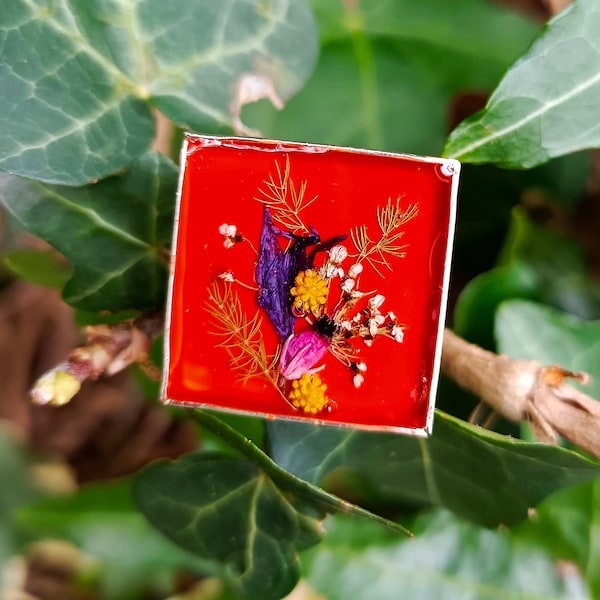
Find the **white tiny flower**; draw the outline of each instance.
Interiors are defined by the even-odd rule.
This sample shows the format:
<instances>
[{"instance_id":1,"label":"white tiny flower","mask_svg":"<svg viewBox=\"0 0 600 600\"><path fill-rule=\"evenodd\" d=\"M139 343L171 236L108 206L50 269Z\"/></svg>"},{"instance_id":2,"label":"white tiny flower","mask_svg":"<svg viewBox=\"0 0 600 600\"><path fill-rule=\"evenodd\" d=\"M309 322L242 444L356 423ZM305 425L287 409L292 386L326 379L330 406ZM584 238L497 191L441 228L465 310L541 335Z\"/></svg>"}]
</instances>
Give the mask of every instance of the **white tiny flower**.
<instances>
[{"instance_id":1,"label":"white tiny flower","mask_svg":"<svg viewBox=\"0 0 600 600\"><path fill-rule=\"evenodd\" d=\"M220 225L219 229L219 233L222 235L226 236L228 231L229 225L226 223L224 223Z\"/></svg>"},{"instance_id":2,"label":"white tiny flower","mask_svg":"<svg viewBox=\"0 0 600 600\"><path fill-rule=\"evenodd\" d=\"M355 280L351 278L348 278L343 281L341 288L344 293L350 293L353 289L355 286Z\"/></svg>"},{"instance_id":3,"label":"white tiny flower","mask_svg":"<svg viewBox=\"0 0 600 600\"><path fill-rule=\"evenodd\" d=\"M390 321L394 321L396 320L396 316L394 312L391 311L387 313L387 317Z\"/></svg>"},{"instance_id":4,"label":"white tiny flower","mask_svg":"<svg viewBox=\"0 0 600 600\"><path fill-rule=\"evenodd\" d=\"M338 277L342 278L344 275L344 270L330 261L327 265L325 274L327 278L333 278Z\"/></svg>"},{"instance_id":5,"label":"white tiny flower","mask_svg":"<svg viewBox=\"0 0 600 600\"><path fill-rule=\"evenodd\" d=\"M378 294L373 297L369 299L368 304L369 310L373 313L378 314L378 310L385 300L385 296Z\"/></svg>"},{"instance_id":6,"label":"white tiny flower","mask_svg":"<svg viewBox=\"0 0 600 600\"><path fill-rule=\"evenodd\" d=\"M378 324L375 319L368 319L367 324L369 330L369 334L373 337L377 335L378 329Z\"/></svg>"},{"instance_id":7,"label":"white tiny flower","mask_svg":"<svg viewBox=\"0 0 600 600\"><path fill-rule=\"evenodd\" d=\"M397 343L403 343L404 331L401 326L395 325L394 326L391 331L391 335Z\"/></svg>"},{"instance_id":8,"label":"white tiny flower","mask_svg":"<svg viewBox=\"0 0 600 600\"><path fill-rule=\"evenodd\" d=\"M234 238L237 234L237 227L234 225L230 225L227 227L227 231L226 235L231 238Z\"/></svg>"},{"instance_id":9,"label":"white tiny flower","mask_svg":"<svg viewBox=\"0 0 600 600\"><path fill-rule=\"evenodd\" d=\"M351 266L348 271L348 276L352 278L356 278L363 270L363 268L362 264L358 263L356 263Z\"/></svg>"},{"instance_id":10,"label":"white tiny flower","mask_svg":"<svg viewBox=\"0 0 600 600\"><path fill-rule=\"evenodd\" d=\"M362 374L358 373L354 375L353 379L353 383L355 388L359 389L364 381L364 377Z\"/></svg>"},{"instance_id":11,"label":"white tiny flower","mask_svg":"<svg viewBox=\"0 0 600 600\"><path fill-rule=\"evenodd\" d=\"M379 325L381 325L385 322L385 318L383 315L379 314L372 317L375 322Z\"/></svg>"},{"instance_id":12,"label":"white tiny flower","mask_svg":"<svg viewBox=\"0 0 600 600\"><path fill-rule=\"evenodd\" d=\"M226 238L223 243L224 247L227 249L228 249L232 248L235 244L230 238Z\"/></svg>"},{"instance_id":13,"label":"white tiny flower","mask_svg":"<svg viewBox=\"0 0 600 600\"><path fill-rule=\"evenodd\" d=\"M344 321L342 321L340 325L342 329L348 330L349 332L352 328L352 325L350 321L346 320Z\"/></svg>"},{"instance_id":14,"label":"white tiny flower","mask_svg":"<svg viewBox=\"0 0 600 600\"><path fill-rule=\"evenodd\" d=\"M362 315L359 313L357 313L353 316L352 321L356 323L360 323L362 320Z\"/></svg>"},{"instance_id":15,"label":"white tiny flower","mask_svg":"<svg viewBox=\"0 0 600 600\"><path fill-rule=\"evenodd\" d=\"M230 283L234 283L235 281L235 277L233 272L231 271L226 271L218 275L219 278L225 281Z\"/></svg>"},{"instance_id":16,"label":"white tiny flower","mask_svg":"<svg viewBox=\"0 0 600 600\"><path fill-rule=\"evenodd\" d=\"M367 364L364 362L360 362L356 364L356 367L359 372L366 372L367 368Z\"/></svg>"},{"instance_id":17,"label":"white tiny flower","mask_svg":"<svg viewBox=\"0 0 600 600\"><path fill-rule=\"evenodd\" d=\"M368 347L371 347L373 345L373 341L375 340L371 339L368 338L364 340L364 344Z\"/></svg>"},{"instance_id":18,"label":"white tiny flower","mask_svg":"<svg viewBox=\"0 0 600 600\"><path fill-rule=\"evenodd\" d=\"M329 260L334 264L338 265L342 263L346 259L348 255L348 251L344 246L340 245L336 245L331 248L329 252Z\"/></svg>"}]
</instances>

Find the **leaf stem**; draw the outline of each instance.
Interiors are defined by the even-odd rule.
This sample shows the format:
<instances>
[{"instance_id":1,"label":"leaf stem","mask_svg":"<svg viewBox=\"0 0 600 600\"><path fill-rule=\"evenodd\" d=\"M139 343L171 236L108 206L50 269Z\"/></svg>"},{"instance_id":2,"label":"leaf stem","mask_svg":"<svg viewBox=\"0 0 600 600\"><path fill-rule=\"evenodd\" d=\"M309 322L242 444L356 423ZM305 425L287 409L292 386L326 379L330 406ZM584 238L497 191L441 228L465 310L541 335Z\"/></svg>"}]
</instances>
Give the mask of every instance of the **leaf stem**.
<instances>
[{"instance_id":1,"label":"leaf stem","mask_svg":"<svg viewBox=\"0 0 600 600\"><path fill-rule=\"evenodd\" d=\"M364 19L357 3L345 3L344 7L346 11L346 25L351 35L354 53L357 64L361 97L362 113L368 144L371 148L380 149L384 146L383 132L381 127L377 77L375 63L371 43L364 30Z\"/></svg>"},{"instance_id":2,"label":"leaf stem","mask_svg":"<svg viewBox=\"0 0 600 600\"><path fill-rule=\"evenodd\" d=\"M401 525L344 500L292 474L279 466L264 452L243 435L209 412L202 410L195 410L191 412L193 419L202 426L221 438L244 455L259 467L278 485L304 499L320 504L326 511L350 514L376 523L392 531L412 537L412 533Z\"/></svg>"}]
</instances>

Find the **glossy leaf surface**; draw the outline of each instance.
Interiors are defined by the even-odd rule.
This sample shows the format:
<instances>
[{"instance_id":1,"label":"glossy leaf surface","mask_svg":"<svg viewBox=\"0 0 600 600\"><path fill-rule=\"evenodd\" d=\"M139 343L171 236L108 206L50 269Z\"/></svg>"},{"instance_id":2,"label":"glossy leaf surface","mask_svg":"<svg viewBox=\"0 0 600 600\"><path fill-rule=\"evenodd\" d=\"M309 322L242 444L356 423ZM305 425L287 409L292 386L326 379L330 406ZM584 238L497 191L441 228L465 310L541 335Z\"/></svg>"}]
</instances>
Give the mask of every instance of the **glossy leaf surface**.
<instances>
[{"instance_id":1,"label":"glossy leaf surface","mask_svg":"<svg viewBox=\"0 0 600 600\"><path fill-rule=\"evenodd\" d=\"M65 301L74 306L89 310L118 310L130 308L145 309L156 308L164 301L167 275L166 248L170 245L175 193L177 182L177 169L173 163L160 154L148 152L123 175L109 178L93 186L78 188L45 184L0 173L0 200L21 225L54 246L72 263L75 271L63 290Z\"/></svg>"},{"instance_id":2,"label":"glossy leaf surface","mask_svg":"<svg viewBox=\"0 0 600 600\"><path fill-rule=\"evenodd\" d=\"M350 432L322 427L318 428L290 423L273 423L268 425L273 456L279 465L305 480L315 483L332 481L340 473L349 472L360 478L362 490L375 490L379 500L389 504L413 503L442 506L471 521L490 527L500 523L508 525L526 517L529 508L535 506L545 497L557 489L588 480L600 474L600 465L564 449L536 444L529 444L474 427L438 411L432 436L425 440L392 435L373 434L357 431Z\"/></svg>"},{"instance_id":3,"label":"glossy leaf surface","mask_svg":"<svg viewBox=\"0 0 600 600\"><path fill-rule=\"evenodd\" d=\"M405 152L436 154L440 152L447 132L448 104L454 95L465 90L491 90L502 73L531 40L536 30L535 26L523 18L483 0L472 0L450 3L439 0L416 2L409 0L386 0L374 2L344 3L334 0L317 0L312 3L321 28L322 43L321 56L314 74L297 96L279 114L265 104L247 109L247 120L269 137Z\"/></svg>"},{"instance_id":4,"label":"glossy leaf surface","mask_svg":"<svg viewBox=\"0 0 600 600\"><path fill-rule=\"evenodd\" d=\"M312 588L330 600L340 600L348 598L355 600L395 600L400 597L423 600L431 598L449 600L460 599L493 600L518 598L524 600L566 600L589 598L581 576L561 577L553 560L538 549L533 549L511 537L507 531L489 531L463 522L445 510L419 516L414 525L415 537L407 540L396 537L371 525L337 517L326 520L327 536L322 544L303 559L303 570Z\"/></svg>"},{"instance_id":5,"label":"glossy leaf surface","mask_svg":"<svg viewBox=\"0 0 600 600\"><path fill-rule=\"evenodd\" d=\"M283 101L296 91L312 70L317 51L315 21L304 0L197 2L193 0L176 0L166 3L161 0L96 0L88 2L37 0L12 0L0 13L0 135L0 168L11 173L52 183L79 185L102 178L129 165L146 151L154 135L153 106L179 125L191 129L228 128L233 124L230 108L237 79L247 72L262 77Z\"/></svg>"},{"instance_id":6,"label":"glossy leaf surface","mask_svg":"<svg viewBox=\"0 0 600 600\"><path fill-rule=\"evenodd\" d=\"M586 580L594 597L598 597L600 590L600 480L596 479L592 482L560 491L542 503L530 520L518 526L515 531L520 537L544 546L558 559L571 561L577 564Z\"/></svg>"},{"instance_id":7,"label":"glossy leaf surface","mask_svg":"<svg viewBox=\"0 0 600 600\"><path fill-rule=\"evenodd\" d=\"M554 157L600 145L599 110L600 96L600 38L597 34L600 24L600 7L595 0L577 0L553 19L535 41L529 51L514 64L497 87L484 110L463 122L450 136L444 150L445 155L462 161L475 163L492 162L505 167L518 168L530 168Z\"/></svg>"},{"instance_id":8,"label":"glossy leaf surface","mask_svg":"<svg viewBox=\"0 0 600 600\"><path fill-rule=\"evenodd\" d=\"M525 359L534 359L543 364L557 364L574 371L583 371L591 375L591 381L584 391L595 399L600 398L600 366L597 359L600 354L600 321L586 321L539 304L519 300L503 303L497 314L495 327L499 350L514 358Z\"/></svg>"},{"instance_id":9,"label":"glossy leaf surface","mask_svg":"<svg viewBox=\"0 0 600 600\"><path fill-rule=\"evenodd\" d=\"M174 462L157 462L146 468L138 477L135 488L137 504L153 525L178 544L211 565L213 574L225 580L242 599L278 600L293 589L299 577L298 551L317 543L321 535L315 513L307 514L307 506L301 504L292 496L286 495L254 464L246 460L222 456L193 454Z\"/></svg>"}]
</instances>

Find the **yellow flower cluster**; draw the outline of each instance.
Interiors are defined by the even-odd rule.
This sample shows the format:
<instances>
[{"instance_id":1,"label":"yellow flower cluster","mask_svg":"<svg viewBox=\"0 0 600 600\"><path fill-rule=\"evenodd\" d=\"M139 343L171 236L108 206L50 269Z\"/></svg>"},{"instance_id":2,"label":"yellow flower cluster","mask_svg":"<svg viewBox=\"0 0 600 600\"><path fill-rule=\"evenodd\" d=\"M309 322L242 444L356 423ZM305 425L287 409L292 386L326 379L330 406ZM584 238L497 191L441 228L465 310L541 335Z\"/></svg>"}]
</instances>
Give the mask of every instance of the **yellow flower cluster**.
<instances>
[{"instance_id":1,"label":"yellow flower cluster","mask_svg":"<svg viewBox=\"0 0 600 600\"><path fill-rule=\"evenodd\" d=\"M328 401L328 399L325 394L327 387L322 381L318 373L312 374L305 373L298 379L292 381L292 388L288 396L294 406L305 413L312 414L317 414L324 408Z\"/></svg>"},{"instance_id":2,"label":"yellow flower cluster","mask_svg":"<svg viewBox=\"0 0 600 600\"><path fill-rule=\"evenodd\" d=\"M311 269L309 269L299 273L296 278L294 287L290 291L291 295L295 298L293 305L298 310L304 312L312 312L314 316L319 316L322 307L326 305L329 289L326 280L322 278L319 274Z\"/></svg>"}]
</instances>

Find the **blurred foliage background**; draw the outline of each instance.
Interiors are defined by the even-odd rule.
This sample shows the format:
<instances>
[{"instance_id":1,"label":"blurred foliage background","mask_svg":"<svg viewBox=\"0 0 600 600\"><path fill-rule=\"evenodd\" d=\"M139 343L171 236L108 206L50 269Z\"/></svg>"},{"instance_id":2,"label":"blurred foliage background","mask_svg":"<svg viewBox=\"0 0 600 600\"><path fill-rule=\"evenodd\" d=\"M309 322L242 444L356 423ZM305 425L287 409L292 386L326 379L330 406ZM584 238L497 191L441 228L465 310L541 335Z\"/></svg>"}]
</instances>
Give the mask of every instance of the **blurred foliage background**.
<instances>
[{"instance_id":1,"label":"blurred foliage background","mask_svg":"<svg viewBox=\"0 0 600 600\"><path fill-rule=\"evenodd\" d=\"M516 358L529 358L591 373L590 395L600 399L600 284L600 164L598 123L600 100L600 10L593 0L579 0L544 27L561 3L538 0L421 0L255 0L203 1L95 0L84 5L66 0L5 0L0 13L0 169L0 198L4 206L0 346L0 581L2 598L54 600L248 599L291 598L600 598L598 463L575 450L533 444L527 427L499 421L491 433L464 422L478 400L442 380L434 436L426 441L228 417L215 427L157 403L157 385L137 370L86 384L73 401L61 408L32 406L27 393L34 380L81 342L80 325L121 320L163 306L167 272L156 251L169 246L182 130L223 134L242 123L268 137L422 154L455 156L463 161L448 324L467 340ZM278 111L267 98L243 106L240 116L229 112L236 78L258 70L286 105ZM408 526L416 536L408 540L368 520L339 514L340 504L325 505L322 488ZM253 463L233 448L244 436L254 441ZM168 134L151 150L157 113ZM153 348L153 359L160 364L160 338Z\"/></svg>"}]
</instances>

